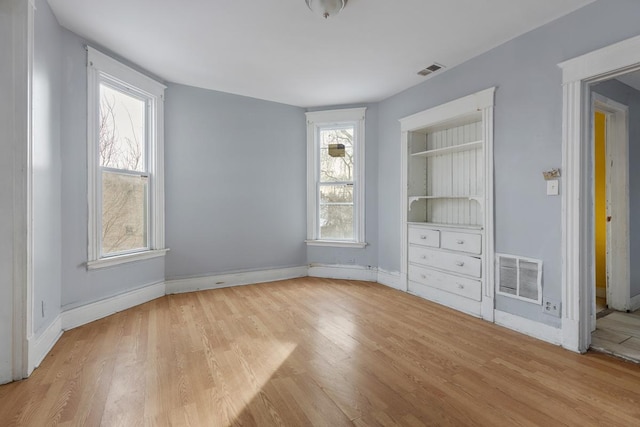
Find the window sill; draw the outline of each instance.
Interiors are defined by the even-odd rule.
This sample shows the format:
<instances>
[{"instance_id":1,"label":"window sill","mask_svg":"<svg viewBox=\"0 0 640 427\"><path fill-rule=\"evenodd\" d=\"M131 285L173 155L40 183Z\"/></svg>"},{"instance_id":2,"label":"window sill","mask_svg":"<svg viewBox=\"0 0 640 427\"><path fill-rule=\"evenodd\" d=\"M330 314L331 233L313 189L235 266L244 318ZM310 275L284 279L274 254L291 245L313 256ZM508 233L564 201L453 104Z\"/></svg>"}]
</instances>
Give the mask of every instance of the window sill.
<instances>
[{"instance_id":1,"label":"window sill","mask_svg":"<svg viewBox=\"0 0 640 427\"><path fill-rule=\"evenodd\" d=\"M99 269L136 261L144 260L164 256L169 249L161 249L157 250L151 250L102 258L97 260L86 262L87 270Z\"/></svg>"},{"instance_id":2,"label":"window sill","mask_svg":"<svg viewBox=\"0 0 640 427\"><path fill-rule=\"evenodd\" d=\"M305 240L305 243L309 246L333 247L356 248L364 248L368 244L365 242L343 241L321 240Z\"/></svg>"}]
</instances>

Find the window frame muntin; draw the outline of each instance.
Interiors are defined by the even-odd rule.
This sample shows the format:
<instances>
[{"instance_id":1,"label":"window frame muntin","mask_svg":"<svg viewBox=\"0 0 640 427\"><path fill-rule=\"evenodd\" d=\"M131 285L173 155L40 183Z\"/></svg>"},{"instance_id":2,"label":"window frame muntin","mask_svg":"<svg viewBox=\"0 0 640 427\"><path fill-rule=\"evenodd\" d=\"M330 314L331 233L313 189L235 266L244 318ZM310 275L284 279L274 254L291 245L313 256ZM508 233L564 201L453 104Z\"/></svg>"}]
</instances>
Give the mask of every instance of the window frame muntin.
<instances>
[{"instance_id":1,"label":"window frame muntin","mask_svg":"<svg viewBox=\"0 0 640 427\"><path fill-rule=\"evenodd\" d=\"M127 262L164 256L168 249L165 248L164 234L164 92L166 86L87 45L87 106L88 212L88 251L87 270L112 266ZM118 252L103 256L101 236L102 230L102 167L100 163L98 145L98 130L100 102L100 86L103 82L115 89L145 100L145 145L145 173L148 177L147 200L147 239L148 249Z\"/></svg>"},{"instance_id":2,"label":"window frame muntin","mask_svg":"<svg viewBox=\"0 0 640 427\"><path fill-rule=\"evenodd\" d=\"M305 241L307 245L314 246L353 247L362 248L366 246L365 235L365 188L365 123L366 107L357 108L306 112L307 122L307 237ZM353 124L354 130L353 148L355 160L353 177L354 197L354 231L353 239L347 240L341 240L321 239L319 222L320 196L319 192L320 184L320 150L321 144L319 136L321 129L341 127Z\"/></svg>"}]
</instances>

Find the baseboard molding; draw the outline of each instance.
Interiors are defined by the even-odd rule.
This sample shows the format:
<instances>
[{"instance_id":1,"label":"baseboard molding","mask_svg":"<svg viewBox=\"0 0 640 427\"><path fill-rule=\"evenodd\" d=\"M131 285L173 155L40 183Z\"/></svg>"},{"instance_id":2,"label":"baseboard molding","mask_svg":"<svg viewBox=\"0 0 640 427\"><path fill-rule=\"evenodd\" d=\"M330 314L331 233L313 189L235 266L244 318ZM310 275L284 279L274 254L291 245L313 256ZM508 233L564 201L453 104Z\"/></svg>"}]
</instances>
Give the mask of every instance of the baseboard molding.
<instances>
[{"instance_id":1,"label":"baseboard molding","mask_svg":"<svg viewBox=\"0 0 640 427\"><path fill-rule=\"evenodd\" d=\"M630 298L630 311L635 311L639 309L640 309L640 294Z\"/></svg>"},{"instance_id":2,"label":"baseboard molding","mask_svg":"<svg viewBox=\"0 0 640 427\"><path fill-rule=\"evenodd\" d=\"M323 264L310 264L308 268L308 276L312 277L364 281L376 282L378 278L377 269L369 267L355 265Z\"/></svg>"},{"instance_id":3,"label":"baseboard molding","mask_svg":"<svg viewBox=\"0 0 640 427\"><path fill-rule=\"evenodd\" d=\"M557 345L562 345L562 329L557 328L535 321L498 310L494 310L494 315L496 324L526 335L551 343Z\"/></svg>"},{"instance_id":4,"label":"baseboard molding","mask_svg":"<svg viewBox=\"0 0 640 427\"><path fill-rule=\"evenodd\" d=\"M171 280L166 282L166 293L170 294L192 292L200 290L207 290L275 281L303 277L307 276L307 266L294 267L232 273L192 278Z\"/></svg>"},{"instance_id":5,"label":"baseboard molding","mask_svg":"<svg viewBox=\"0 0 640 427\"><path fill-rule=\"evenodd\" d=\"M37 337L33 337L29 338L28 343L29 350L28 351L28 376L32 373L34 369L38 367L46 356L50 351L61 336L63 331L62 328L62 316L58 315L48 327Z\"/></svg>"},{"instance_id":6,"label":"baseboard molding","mask_svg":"<svg viewBox=\"0 0 640 427\"><path fill-rule=\"evenodd\" d=\"M102 300L65 311L61 314L62 320L62 330L69 330L127 309L147 302L165 295L165 283L161 282L140 288Z\"/></svg>"},{"instance_id":7,"label":"baseboard molding","mask_svg":"<svg viewBox=\"0 0 640 427\"><path fill-rule=\"evenodd\" d=\"M377 282L383 285L399 290L404 291L401 284L401 277L400 272L390 272L382 269L378 269L377 274Z\"/></svg>"}]
</instances>

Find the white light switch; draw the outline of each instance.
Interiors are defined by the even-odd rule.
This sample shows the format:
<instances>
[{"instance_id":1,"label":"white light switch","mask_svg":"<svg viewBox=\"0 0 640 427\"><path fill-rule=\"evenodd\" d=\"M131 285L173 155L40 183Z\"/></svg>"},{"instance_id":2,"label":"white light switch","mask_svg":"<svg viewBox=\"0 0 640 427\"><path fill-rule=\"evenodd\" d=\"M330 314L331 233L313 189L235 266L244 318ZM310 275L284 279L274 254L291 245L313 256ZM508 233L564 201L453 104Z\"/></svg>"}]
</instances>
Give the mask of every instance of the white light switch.
<instances>
[{"instance_id":1,"label":"white light switch","mask_svg":"<svg viewBox=\"0 0 640 427\"><path fill-rule=\"evenodd\" d=\"M547 195L554 196L560 195L559 194L559 181L557 180L548 180L550 181L546 181L547 185Z\"/></svg>"}]
</instances>

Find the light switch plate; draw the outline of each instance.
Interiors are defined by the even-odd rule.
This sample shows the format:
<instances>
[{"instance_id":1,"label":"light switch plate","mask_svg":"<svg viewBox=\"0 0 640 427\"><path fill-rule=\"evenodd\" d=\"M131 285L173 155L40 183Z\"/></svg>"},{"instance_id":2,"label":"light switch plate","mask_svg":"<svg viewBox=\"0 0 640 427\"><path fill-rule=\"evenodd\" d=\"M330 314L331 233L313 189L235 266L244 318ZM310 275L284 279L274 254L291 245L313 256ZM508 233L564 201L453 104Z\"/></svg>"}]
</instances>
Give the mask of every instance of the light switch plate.
<instances>
[{"instance_id":1,"label":"light switch plate","mask_svg":"<svg viewBox=\"0 0 640 427\"><path fill-rule=\"evenodd\" d=\"M554 196L560 195L559 194L559 181L557 180L548 180L550 181L546 181L547 185L547 195Z\"/></svg>"}]
</instances>

